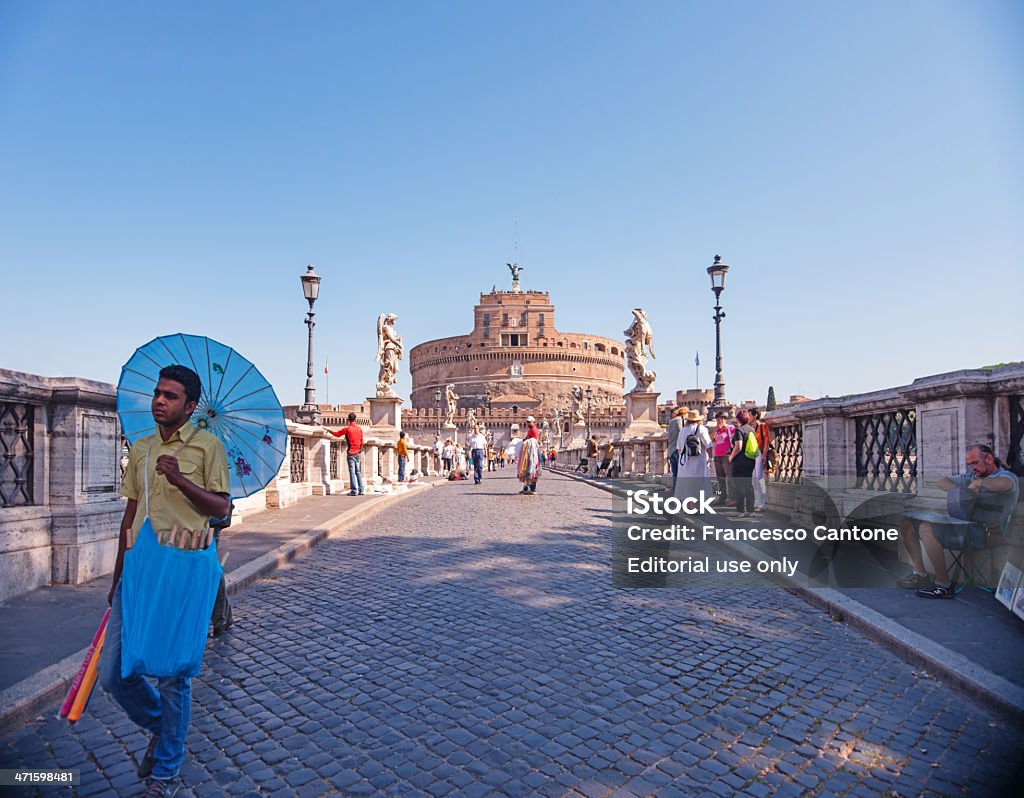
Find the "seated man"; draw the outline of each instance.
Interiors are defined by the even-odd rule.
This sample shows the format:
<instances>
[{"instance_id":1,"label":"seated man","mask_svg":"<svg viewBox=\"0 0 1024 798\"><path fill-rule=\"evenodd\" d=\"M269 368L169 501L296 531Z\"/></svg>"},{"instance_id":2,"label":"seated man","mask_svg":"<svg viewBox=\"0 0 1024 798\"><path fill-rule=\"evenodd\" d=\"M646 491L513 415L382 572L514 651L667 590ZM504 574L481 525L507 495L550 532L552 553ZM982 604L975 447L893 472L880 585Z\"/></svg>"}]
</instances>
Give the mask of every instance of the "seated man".
<instances>
[{"instance_id":1,"label":"seated man","mask_svg":"<svg viewBox=\"0 0 1024 798\"><path fill-rule=\"evenodd\" d=\"M575 473L582 472L587 473L589 465L589 460L586 458L582 458L579 463L574 472Z\"/></svg>"},{"instance_id":2,"label":"seated man","mask_svg":"<svg viewBox=\"0 0 1024 798\"><path fill-rule=\"evenodd\" d=\"M925 512L907 513L901 522L901 539L913 564L914 572L896 582L900 587L917 588L917 596L927 598L954 598L955 590L945 564L945 548L975 550L987 548L989 533L1003 533L1019 497L1019 482L1017 476L1005 468L988 446L978 444L968 448L966 456L967 472L939 480L937 486L949 492L948 515ZM925 570L921 552L922 544L935 569L935 584Z\"/></svg>"}]
</instances>

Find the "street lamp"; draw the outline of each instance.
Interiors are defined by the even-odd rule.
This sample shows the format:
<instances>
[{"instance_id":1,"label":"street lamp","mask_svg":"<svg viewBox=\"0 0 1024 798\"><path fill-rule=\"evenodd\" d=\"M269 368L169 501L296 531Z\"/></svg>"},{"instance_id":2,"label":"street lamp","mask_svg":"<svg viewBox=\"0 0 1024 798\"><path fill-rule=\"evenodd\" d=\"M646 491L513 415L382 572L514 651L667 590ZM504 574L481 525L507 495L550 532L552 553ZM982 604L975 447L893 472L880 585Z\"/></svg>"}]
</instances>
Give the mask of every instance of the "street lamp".
<instances>
[{"instance_id":1,"label":"street lamp","mask_svg":"<svg viewBox=\"0 0 1024 798\"><path fill-rule=\"evenodd\" d=\"M589 440L591 433L591 407L593 396L593 391L592 387L588 386L585 391L585 396L587 401L586 434L587 439Z\"/></svg>"},{"instance_id":2,"label":"street lamp","mask_svg":"<svg viewBox=\"0 0 1024 798\"><path fill-rule=\"evenodd\" d=\"M441 418L440 414L441 394L440 388L439 387L435 389L434 396L434 400L437 417L437 424L436 433L438 437L440 437L441 429Z\"/></svg>"},{"instance_id":3,"label":"street lamp","mask_svg":"<svg viewBox=\"0 0 1024 798\"><path fill-rule=\"evenodd\" d=\"M318 296L319 285L321 278L315 272L313 265L307 265L307 272L300 277L304 295L309 304L309 309L305 323L308 328L308 345L307 376L304 405L299 409L298 418L299 422L315 425L320 425L321 421L315 398L315 392L313 380L313 331L315 326L313 306Z\"/></svg>"},{"instance_id":4,"label":"street lamp","mask_svg":"<svg viewBox=\"0 0 1024 798\"><path fill-rule=\"evenodd\" d=\"M720 295L724 291L726 275L729 268L726 264L721 262L721 255L716 255L712 266L707 268L707 272L711 280L712 290L715 295L715 314L714 318L716 327L716 376L714 384L714 399L712 403L712 408L718 408L726 405L725 385L722 373L722 363L720 329L721 320L727 315L721 310Z\"/></svg>"}]
</instances>

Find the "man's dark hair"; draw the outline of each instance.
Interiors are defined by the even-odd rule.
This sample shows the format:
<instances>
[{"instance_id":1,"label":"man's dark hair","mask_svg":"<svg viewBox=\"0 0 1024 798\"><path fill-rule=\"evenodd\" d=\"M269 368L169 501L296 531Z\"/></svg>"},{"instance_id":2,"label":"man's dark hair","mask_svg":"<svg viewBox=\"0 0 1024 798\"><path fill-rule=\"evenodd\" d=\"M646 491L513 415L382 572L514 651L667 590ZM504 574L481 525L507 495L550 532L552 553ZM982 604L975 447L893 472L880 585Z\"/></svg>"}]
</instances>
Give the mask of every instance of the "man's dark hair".
<instances>
[{"instance_id":1,"label":"man's dark hair","mask_svg":"<svg viewBox=\"0 0 1024 798\"><path fill-rule=\"evenodd\" d=\"M350 412L347 417L348 422L355 422L356 418L356 414L354 412Z\"/></svg>"},{"instance_id":2,"label":"man's dark hair","mask_svg":"<svg viewBox=\"0 0 1024 798\"><path fill-rule=\"evenodd\" d=\"M162 368L159 373L159 379L169 379L180 383L185 389L186 402L198 402L201 396L202 387L199 376L192 370L185 366L176 364Z\"/></svg>"},{"instance_id":3,"label":"man's dark hair","mask_svg":"<svg viewBox=\"0 0 1024 798\"><path fill-rule=\"evenodd\" d=\"M756 418L759 419L761 414L759 410L755 407L751 407L748 412Z\"/></svg>"},{"instance_id":4,"label":"man's dark hair","mask_svg":"<svg viewBox=\"0 0 1024 798\"><path fill-rule=\"evenodd\" d=\"M404 430L402 431L400 431L400 438L405 438L406 436L406 434Z\"/></svg>"},{"instance_id":5,"label":"man's dark hair","mask_svg":"<svg viewBox=\"0 0 1024 798\"><path fill-rule=\"evenodd\" d=\"M716 419L720 419L718 418L725 419L727 415L723 412L717 412L715 416Z\"/></svg>"}]
</instances>

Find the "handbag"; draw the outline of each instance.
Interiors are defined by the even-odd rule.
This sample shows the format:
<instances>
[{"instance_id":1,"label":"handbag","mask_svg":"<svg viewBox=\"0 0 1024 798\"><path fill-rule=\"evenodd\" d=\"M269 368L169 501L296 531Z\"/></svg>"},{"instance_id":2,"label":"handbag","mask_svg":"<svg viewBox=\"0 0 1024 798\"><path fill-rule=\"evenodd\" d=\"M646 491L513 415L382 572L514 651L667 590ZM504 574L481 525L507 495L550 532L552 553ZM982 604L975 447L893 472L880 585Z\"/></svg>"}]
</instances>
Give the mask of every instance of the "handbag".
<instances>
[{"instance_id":1,"label":"handbag","mask_svg":"<svg viewBox=\"0 0 1024 798\"><path fill-rule=\"evenodd\" d=\"M215 540L206 549L186 550L160 544L150 523L148 501L148 451L145 478L147 513L134 546L125 554L122 578L122 631L121 674L124 679L138 674L159 677L189 677L199 675L206 643L208 626L223 570L217 556Z\"/></svg>"}]
</instances>

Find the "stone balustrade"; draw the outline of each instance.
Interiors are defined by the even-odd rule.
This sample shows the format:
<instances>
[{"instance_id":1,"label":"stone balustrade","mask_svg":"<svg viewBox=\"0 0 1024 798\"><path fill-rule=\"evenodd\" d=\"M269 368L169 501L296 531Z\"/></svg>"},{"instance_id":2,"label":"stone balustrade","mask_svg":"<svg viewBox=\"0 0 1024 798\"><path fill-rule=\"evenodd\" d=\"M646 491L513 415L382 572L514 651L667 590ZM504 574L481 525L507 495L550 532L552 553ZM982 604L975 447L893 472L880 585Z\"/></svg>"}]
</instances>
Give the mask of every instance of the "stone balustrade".
<instances>
[{"instance_id":1,"label":"stone balustrade","mask_svg":"<svg viewBox=\"0 0 1024 798\"><path fill-rule=\"evenodd\" d=\"M907 386L838 398L828 397L770 412L763 417L769 422L777 455L776 470L767 477L767 507L784 514L800 525L870 522L874 525L896 525L902 512L913 510L946 511L946 495L935 484L940 478L964 471L965 448L974 442L990 445L1002 459L1020 462L1024 430L1024 364L998 368L960 371L920 378ZM665 451L667 433L614 440L623 477L670 484ZM1005 537L994 546L989 583L996 579L1007 559L1024 566L1024 512L1017 507ZM558 455L561 467L574 469L584 454L583 441L577 441Z\"/></svg>"},{"instance_id":2,"label":"stone balustrade","mask_svg":"<svg viewBox=\"0 0 1024 798\"><path fill-rule=\"evenodd\" d=\"M128 458L116 412L116 390L114 385L76 378L51 378L0 369L0 596L0 602L47 584L79 584L113 571L119 529L125 502L120 497L121 468ZM341 493L349 490L346 444L320 428L288 422L288 453L276 478L261 492L234 501L236 523L248 513L289 506L305 496ZM367 490L405 490L397 481L397 430L364 427L365 445L360 459ZM424 475L432 475L436 469L428 445L410 444L407 474L414 468Z\"/></svg>"}]
</instances>

